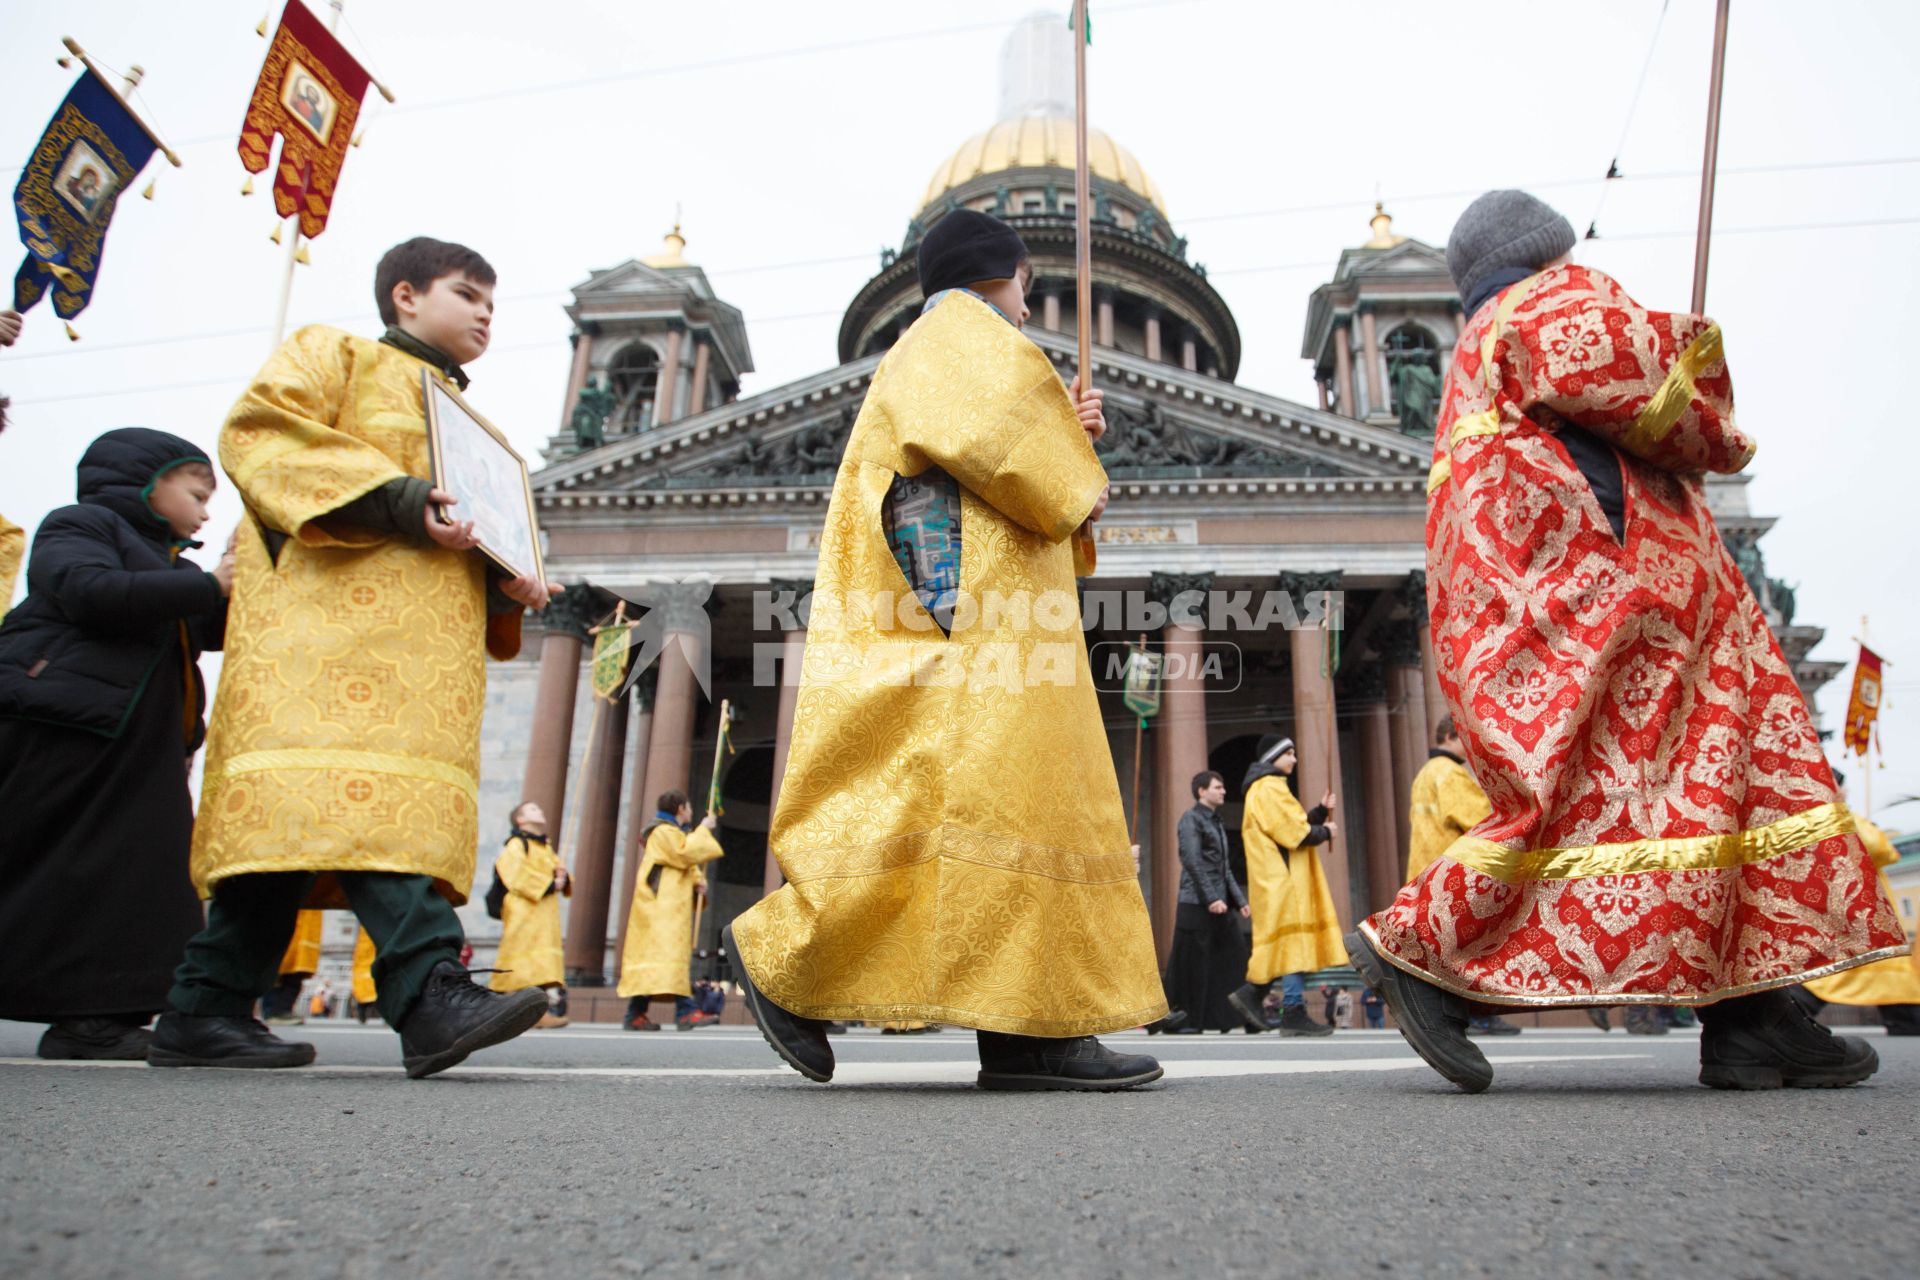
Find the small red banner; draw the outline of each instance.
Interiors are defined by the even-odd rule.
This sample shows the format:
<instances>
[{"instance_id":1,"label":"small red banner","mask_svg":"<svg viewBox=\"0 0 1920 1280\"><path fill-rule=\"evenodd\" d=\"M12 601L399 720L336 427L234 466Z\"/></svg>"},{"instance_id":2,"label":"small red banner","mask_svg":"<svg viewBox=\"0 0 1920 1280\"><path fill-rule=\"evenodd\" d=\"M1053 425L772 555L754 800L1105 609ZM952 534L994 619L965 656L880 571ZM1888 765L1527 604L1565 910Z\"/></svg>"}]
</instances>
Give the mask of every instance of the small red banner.
<instances>
[{"instance_id":1,"label":"small red banner","mask_svg":"<svg viewBox=\"0 0 1920 1280\"><path fill-rule=\"evenodd\" d=\"M1860 650L1845 722L1844 741L1858 755L1866 755L1881 702L1881 675L1882 659L1862 644Z\"/></svg>"},{"instance_id":2,"label":"small red banner","mask_svg":"<svg viewBox=\"0 0 1920 1280\"><path fill-rule=\"evenodd\" d=\"M279 134L283 142L273 188L276 209L282 217L299 216L301 233L312 239L324 230L338 178L371 77L299 0L288 0L249 104L237 149L247 171L260 174L269 166L273 135Z\"/></svg>"}]
</instances>

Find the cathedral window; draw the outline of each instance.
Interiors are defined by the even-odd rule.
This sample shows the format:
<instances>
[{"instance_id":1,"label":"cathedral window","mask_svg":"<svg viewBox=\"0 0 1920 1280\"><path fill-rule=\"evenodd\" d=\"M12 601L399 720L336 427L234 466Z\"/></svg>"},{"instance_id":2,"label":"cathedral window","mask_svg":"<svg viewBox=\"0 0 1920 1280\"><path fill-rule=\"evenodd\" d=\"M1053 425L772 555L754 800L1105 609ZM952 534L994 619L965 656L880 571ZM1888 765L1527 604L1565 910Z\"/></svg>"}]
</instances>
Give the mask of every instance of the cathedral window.
<instances>
[{"instance_id":1,"label":"cathedral window","mask_svg":"<svg viewBox=\"0 0 1920 1280\"><path fill-rule=\"evenodd\" d=\"M615 402L609 434L631 434L652 426L655 415L655 395L660 371L658 355L646 343L635 341L618 351L609 367L609 376Z\"/></svg>"}]
</instances>

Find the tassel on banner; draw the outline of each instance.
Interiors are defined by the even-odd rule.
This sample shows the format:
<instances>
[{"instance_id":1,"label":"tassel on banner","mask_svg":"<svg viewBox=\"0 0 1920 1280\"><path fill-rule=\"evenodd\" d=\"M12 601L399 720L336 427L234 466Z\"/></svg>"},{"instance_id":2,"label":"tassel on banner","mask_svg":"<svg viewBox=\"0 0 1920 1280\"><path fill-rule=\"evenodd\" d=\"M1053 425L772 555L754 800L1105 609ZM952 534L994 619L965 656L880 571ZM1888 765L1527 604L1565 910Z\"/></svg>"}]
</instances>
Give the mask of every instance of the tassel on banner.
<instances>
[{"instance_id":1,"label":"tassel on banner","mask_svg":"<svg viewBox=\"0 0 1920 1280\"><path fill-rule=\"evenodd\" d=\"M71 69L73 65L73 59L68 56L62 56L57 59L57 65L64 69Z\"/></svg>"},{"instance_id":2,"label":"tassel on banner","mask_svg":"<svg viewBox=\"0 0 1920 1280\"><path fill-rule=\"evenodd\" d=\"M268 34L268 15L263 15L255 29L257 36L264 39Z\"/></svg>"},{"instance_id":3,"label":"tassel on banner","mask_svg":"<svg viewBox=\"0 0 1920 1280\"><path fill-rule=\"evenodd\" d=\"M307 246L303 243L298 248L294 256L294 261L300 265L311 265L311 261Z\"/></svg>"},{"instance_id":4,"label":"tassel on banner","mask_svg":"<svg viewBox=\"0 0 1920 1280\"><path fill-rule=\"evenodd\" d=\"M81 336L74 328L70 322L65 323L65 330L69 340L75 342L79 341Z\"/></svg>"},{"instance_id":5,"label":"tassel on banner","mask_svg":"<svg viewBox=\"0 0 1920 1280\"><path fill-rule=\"evenodd\" d=\"M364 129L356 133L351 140L351 146L355 148L361 148L366 133Z\"/></svg>"},{"instance_id":6,"label":"tassel on banner","mask_svg":"<svg viewBox=\"0 0 1920 1280\"><path fill-rule=\"evenodd\" d=\"M272 242L277 245L283 243L282 232L282 224L276 223L269 237Z\"/></svg>"},{"instance_id":7,"label":"tassel on banner","mask_svg":"<svg viewBox=\"0 0 1920 1280\"><path fill-rule=\"evenodd\" d=\"M142 197L151 202L155 197L157 183L157 179L150 180L142 192Z\"/></svg>"},{"instance_id":8,"label":"tassel on banner","mask_svg":"<svg viewBox=\"0 0 1920 1280\"><path fill-rule=\"evenodd\" d=\"M252 176L250 174L243 184L240 193L243 197L253 195L254 187Z\"/></svg>"}]
</instances>

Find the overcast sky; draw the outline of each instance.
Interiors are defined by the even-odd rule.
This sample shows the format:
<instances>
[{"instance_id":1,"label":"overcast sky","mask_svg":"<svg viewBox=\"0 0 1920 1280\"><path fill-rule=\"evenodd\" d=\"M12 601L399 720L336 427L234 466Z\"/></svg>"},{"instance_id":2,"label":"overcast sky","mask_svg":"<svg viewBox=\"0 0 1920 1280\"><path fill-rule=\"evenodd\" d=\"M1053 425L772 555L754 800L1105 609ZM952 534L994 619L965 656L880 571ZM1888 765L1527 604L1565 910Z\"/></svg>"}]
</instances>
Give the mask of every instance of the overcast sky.
<instances>
[{"instance_id":1,"label":"overcast sky","mask_svg":"<svg viewBox=\"0 0 1920 1280\"><path fill-rule=\"evenodd\" d=\"M746 394L832 366L839 313L902 233L935 166L996 114L999 44L1031 0L702 4L348 0L343 38L397 92L397 106L371 106L364 147L350 152L330 225L297 275L291 317L377 333L370 273L386 246L420 232L472 244L500 271L494 349L474 367L473 398L531 458L559 422L569 359L562 303L589 271L653 252L682 205L689 255L746 315L756 364ZM1236 313L1244 338L1243 385L1313 403L1310 371L1298 354L1308 293L1366 233L1376 193L1402 233L1439 245L1471 195L1493 186L1527 186L1603 236L1578 251L1652 307L1687 307L1714 5L1704 0L1607 2L1274 4L1271 0L1137 0L1093 5L1092 121L1134 152L1161 187L1174 224ZM1771 574L1799 586L1799 617L1829 629L1818 656L1850 661L1862 613L1893 667L1873 802L1891 826L1920 827L1920 805L1885 807L1920 787L1920 595L1912 589L1912 496L1920 457L1907 390L1920 216L1920 4L1739 0L1731 27L1709 312L1723 323L1743 427L1760 441L1749 501L1781 522L1763 544ZM0 444L0 511L28 528L72 495L73 464L90 438L116 425L159 426L211 447L227 407L266 354L281 265L268 186L244 200L236 134L266 46L253 32L267 0L72 0L61 6L10 6L0 56L0 173L9 187L74 74L55 65L67 34L113 67L145 66L142 103L187 163L174 171L157 156L158 199L123 198L107 243L100 287L71 345L44 302L0 365L14 423ZM1842 719L1851 667L1820 699L1829 728ZM223 537L238 507L223 489L214 526ZM1616 150L1626 181L1599 182Z\"/></svg>"}]
</instances>

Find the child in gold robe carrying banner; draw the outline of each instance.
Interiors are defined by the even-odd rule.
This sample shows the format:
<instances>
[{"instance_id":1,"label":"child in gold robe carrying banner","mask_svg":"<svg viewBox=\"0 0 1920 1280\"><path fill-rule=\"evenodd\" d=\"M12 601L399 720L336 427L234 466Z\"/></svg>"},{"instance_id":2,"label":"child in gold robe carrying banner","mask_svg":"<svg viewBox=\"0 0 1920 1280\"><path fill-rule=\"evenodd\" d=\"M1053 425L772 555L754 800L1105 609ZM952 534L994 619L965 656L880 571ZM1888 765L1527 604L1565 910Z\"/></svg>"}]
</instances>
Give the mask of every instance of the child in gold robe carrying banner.
<instances>
[{"instance_id":1,"label":"child in gold robe carrying banner","mask_svg":"<svg viewBox=\"0 0 1920 1280\"><path fill-rule=\"evenodd\" d=\"M378 342L317 326L301 330L272 357L233 409L220 437L220 459L245 501L225 666L213 718L190 868L197 888L212 900L206 928L188 946L148 1058L153 1066L284 1067L312 1061L312 1045L282 1042L249 1016L255 999L271 985L300 907L351 906L375 945L380 1014L399 1032L408 1076L427 1076L531 1027L548 1008L538 988L499 995L474 984L458 958L464 935L452 906L465 901L475 877L478 752L487 653L504 660L518 651L520 609L546 605L551 589L536 580L491 581L471 524L439 514L459 497L431 488L421 370L465 388L463 365L488 347L495 273L477 252L422 237L389 250L376 270L375 295L387 332Z\"/></svg>"},{"instance_id":2,"label":"child in gold robe carrying banner","mask_svg":"<svg viewBox=\"0 0 1920 1280\"><path fill-rule=\"evenodd\" d=\"M789 882L731 924L725 941L755 1019L780 1056L813 1081L830 1080L835 1065L826 1020L928 1021L978 1030L982 1088L1118 1090L1159 1078L1154 1059L1111 1053L1093 1035L1155 1021L1165 1013L1149 926L1080 629L1073 534L1105 506L1106 480L1090 441L1105 429L1097 395L1072 396L1043 352L1019 332L1031 270L1019 235L991 216L959 209L937 221L918 248L924 313L881 362L845 451L825 524L792 743L769 842Z\"/></svg>"}]
</instances>

